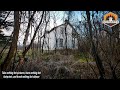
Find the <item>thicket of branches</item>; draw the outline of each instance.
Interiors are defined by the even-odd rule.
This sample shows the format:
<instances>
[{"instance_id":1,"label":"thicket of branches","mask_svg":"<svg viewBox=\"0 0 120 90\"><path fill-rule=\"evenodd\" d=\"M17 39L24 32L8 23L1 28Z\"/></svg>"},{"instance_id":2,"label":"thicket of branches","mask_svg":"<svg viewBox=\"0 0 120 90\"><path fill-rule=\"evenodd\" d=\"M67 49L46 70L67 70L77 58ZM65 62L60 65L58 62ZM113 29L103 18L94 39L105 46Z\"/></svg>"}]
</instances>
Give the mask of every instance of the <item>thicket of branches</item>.
<instances>
[{"instance_id":1,"label":"thicket of branches","mask_svg":"<svg viewBox=\"0 0 120 90\"><path fill-rule=\"evenodd\" d=\"M78 46L77 53L83 53L83 54L86 59L87 63L93 71L97 78L102 79L111 78L116 79L120 78L119 76L119 72L120 66L119 67L120 57L120 35L119 24L111 28L108 27L102 24L103 15L107 13L109 11L97 11L99 12L93 11L80 11L79 13L74 11L64 11L63 21L65 20L70 23L71 23L78 33L77 39L78 41ZM51 51L49 49L49 43L46 43L46 34L50 29L50 23L51 17L53 20L53 26L56 27L57 25L57 19L56 12L48 11L8 11L4 12L0 11L0 17L2 17L0 20L0 28L2 28L13 27L13 31L10 37L11 42L9 47L7 47L7 42L6 44L2 49L0 52L0 56L1 56L3 55L6 50L7 49L8 49L7 54L2 58L0 57L1 63L0 67L1 77L2 75L2 71L9 71L12 65L12 70L14 70L14 66L17 58L25 60L26 56L29 57L26 55L30 53L28 52L31 51L33 57L31 58L34 59L41 60L42 56L44 52L44 46L46 46L48 50L46 51L50 54ZM64 51L66 56L69 55L69 50L67 44L67 37L66 28L68 23L65 23L65 47ZM98 70L98 75L96 75L96 73L93 67L89 61L88 62L87 57L92 58L95 62L96 67ZM20 46L19 44L20 40L24 40L22 42L23 45L21 50L20 48L20 54L19 51ZM81 21L77 20L75 15L76 13L81 17ZM119 16L120 12L118 11L112 11L115 13ZM57 53L57 44L55 48L55 53ZM14 20L9 21L9 18L11 18ZM56 30L55 31L55 35L57 35ZM10 14L12 14L12 17L10 17ZM58 42L56 37L56 43Z\"/></svg>"}]
</instances>

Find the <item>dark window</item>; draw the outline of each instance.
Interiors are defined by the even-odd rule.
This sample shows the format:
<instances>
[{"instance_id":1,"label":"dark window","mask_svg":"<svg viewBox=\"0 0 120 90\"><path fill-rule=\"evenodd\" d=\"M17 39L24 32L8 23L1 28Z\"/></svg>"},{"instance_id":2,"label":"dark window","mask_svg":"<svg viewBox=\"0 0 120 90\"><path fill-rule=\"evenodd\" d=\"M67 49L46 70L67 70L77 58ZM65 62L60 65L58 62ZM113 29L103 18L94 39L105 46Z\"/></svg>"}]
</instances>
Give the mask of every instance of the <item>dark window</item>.
<instances>
[{"instance_id":1,"label":"dark window","mask_svg":"<svg viewBox=\"0 0 120 90\"><path fill-rule=\"evenodd\" d=\"M62 47L63 47L63 39L59 39L60 41L59 42L59 46Z\"/></svg>"},{"instance_id":2,"label":"dark window","mask_svg":"<svg viewBox=\"0 0 120 90\"><path fill-rule=\"evenodd\" d=\"M72 47L75 48L75 39L73 39Z\"/></svg>"}]
</instances>

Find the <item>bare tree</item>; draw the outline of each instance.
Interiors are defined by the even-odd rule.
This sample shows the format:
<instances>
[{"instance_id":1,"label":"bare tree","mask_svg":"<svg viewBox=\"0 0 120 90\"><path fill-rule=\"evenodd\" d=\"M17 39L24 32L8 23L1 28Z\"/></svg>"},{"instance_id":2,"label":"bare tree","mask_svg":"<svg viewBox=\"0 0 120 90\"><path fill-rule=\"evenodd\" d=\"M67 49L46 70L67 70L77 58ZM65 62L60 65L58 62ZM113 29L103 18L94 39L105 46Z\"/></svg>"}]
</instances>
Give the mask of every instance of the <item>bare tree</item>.
<instances>
[{"instance_id":1,"label":"bare tree","mask_svg":"<svg viewBox=\"0 0 120 90\"><path fill-rule=\"evenodd\" d=\"M47 18L47 14L50 14L48 13L50 12L46 13L48 12L45 12L45 27L43 37L43 42L41 48L42 46L42 54L43 52L43 48L46 41L45 42L47 31L47 26L49 22L50 16Z\"/></svg>"},{"instance_id":2,"label":"bare tree","mask_svg":"<svg viewBox=\"0 0 120 90\"><path fill-rule=\"evenodd\" d=\"M23 55L24 58L26 54L30 48L33 43L37 33L41 24L43 20L44 14L44 10L42 13L41 19L38 25L35 30L33 37L30 43L27 48L23 51L22 55Z\"/></svg>"},{"instance_id":3,"label":"bare tree","mask_svg":"<svg viewBox=\"0 0 120 90\"><path fill-rule=\"evenodd\" d=\"M91 44L92 54L96 62L96 64L98 68L101 80L102 79L106 78L105 77L105 74L103 65L101 60L97 53L95 45L93 41L92 27L90 19L90 12L88 11L86 11L87 19L88 24L89 28L89 32L90 40Z\"/></svg>"},{"instance_id":4,"label":"bare tree","mask_svg":"<svg viewBox=\"0 0 120 90\"><path fill-rule=\"evenodd\" d=\"M25 33L25 37L23 43L23 49L24 51L26 47L26 43L28 39L30 26L32 22L34 16L36 12L35 10L31 16L30 11L28 11L29 13L29 19L27 28Z\"/></svg>"},{"instance_id":5,"label":"bare tree","mask_svg":"<svg viewBox=\"0 0 120 90\"><path fill-rule=\"evenodd\" d=\"M55 31L54 29L55 41L55 54L57 51L58 45L58 41L56 28L57 25L56 20L56 15L54 13L53 16L54 24L53 22L54 27Z\"/></svg>"},{"instance_id":6,"label":"bare tree","mask_svg":"<svg viewBox=\"0 0 120 90\"><path fill-rule=\"evenodd\" d=\"M9 51L4 61L1 65L1 70L4 71L8 70L10 66L12 59L14 56L16 52L17 44L19 32L20 26L20 22L19 24L20 19L20 15L19 11L14 11L14 29L12 41Z\"/></svg>"}]
</instances>

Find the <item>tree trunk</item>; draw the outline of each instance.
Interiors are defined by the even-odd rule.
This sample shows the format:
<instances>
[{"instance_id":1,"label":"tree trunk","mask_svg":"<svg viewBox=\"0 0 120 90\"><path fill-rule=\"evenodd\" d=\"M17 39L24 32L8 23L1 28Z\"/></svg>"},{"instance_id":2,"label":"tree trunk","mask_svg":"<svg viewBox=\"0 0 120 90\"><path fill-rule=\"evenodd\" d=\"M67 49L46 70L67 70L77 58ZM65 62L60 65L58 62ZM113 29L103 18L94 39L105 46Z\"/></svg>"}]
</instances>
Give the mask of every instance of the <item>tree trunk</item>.
<instances>
[{"instance_id":1,"label":"tree trunk","mask_svg":"<svg viewBox=\"0 0 120 90\"><path fill-rule=\"evenodd\" d=\"M67 44L67 29L66 31L68 23L66 21L65 23L65 43L66 53L64 54L68 55L68 51Z\"/></svg>"},{"instance_id":2,"label":"tree trunk","mask_svg":"<svg viewBox=\"0 0 120 90\"><path fill-rule=\"evenodd\" d=\"M23 49L24 51L26 47L26 43L28 39L30 26L33 18L36 12L35 10L31 16L30 18L30 10L29 12L29 20L28 25L26 30L25 37L23 43Z\"/></svg>"},{"instance_id":3,"label":"tree trunk","mask_svg":"<svg viewBox=\"0 0 120 90\"><path fill-rule=\"evenodd\" d=\"M40 24L41 25L43 19L44 13L44 11L43 11L41 19L38 26L36 28L35 32L31 41L28 47L24 50L22 54L23 55L23 59L30 48L33 43L37 33L39 29Z\"/></svg>"},{"instance_id":4,"label":"tree trunk","mask_svg":"<svg viewBox=\"0 0 120 90\"><path fill-rule=\"evenodd\" d=\"M14 14L14 29L12 41L9 51L4 61L1 65L1 70L4 71L8 70L11 63L12 59L14 56L16 51L18 38L19 34L20 25L19 21L20 17L19 15L19 11L15 11Z\"/></svg>"},{"instance_id":5,"label":"tree trunk","mask_svg":"<svg viewBox=\"0 0 120 90\"><path fill-rule=\"evenodd\" d=\"M104 79L105 72L104 71L104 70L101 59L100 58L97 53L95 45L93 41L92 28L92 26L90 20L90 12L88 11L86 11L87 19L88 24L89 28L89 33L91 45L92 47L91 46L92 50L92 54L96 62L96 64L98 68L100 76L100 79Z\"/></svg>"},{"instance_id":6,"label":"tree trunk","mask_svg":"<svg viewBox=\"0 0 120 90\"><path fill-rule=\"evenodd\" d=\"M55 54L56 54L58 47L58 41L56 28L55 29L55 45L56 43L55 48Z\"/></svg>"}]
</instances>

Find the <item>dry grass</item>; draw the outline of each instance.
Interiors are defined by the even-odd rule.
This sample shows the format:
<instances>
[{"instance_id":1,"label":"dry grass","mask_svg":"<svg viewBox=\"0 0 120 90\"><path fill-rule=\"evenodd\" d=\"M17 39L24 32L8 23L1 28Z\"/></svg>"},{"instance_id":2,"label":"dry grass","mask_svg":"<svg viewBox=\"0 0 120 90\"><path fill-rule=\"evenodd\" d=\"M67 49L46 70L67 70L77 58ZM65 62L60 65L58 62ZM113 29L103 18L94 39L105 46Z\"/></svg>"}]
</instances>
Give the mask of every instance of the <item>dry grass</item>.
<instances>
[{"instance_id":1,"label":"dry grass","mask_svg":"<svg viewBox=\"0 0 120 90\"><path fill-rule=\"evenodd\" d=\"M33 71L37 71L41 72L41 79L98 79L99 75L98 69L95 62L93 62L95 61L88 58L87 59L82 55L63 55L59 53L57 53L52 55L51 54L41 55L39 59L32 59L26 62L25 63L25 64L18 67L15 71L28 71L32 72ZM106 79L111 79L112 77L111 69L110 68L108 64L104 62L105 73ZM116 69L116 74L119 79L120 77L120 63ZM87 60L89 61L87 63L86 59ZM16 65L14 66L17 66L17 62Z\"/></svg>"},{"instance_id":2,"label":"dry grass","mask_svg":"<svg viewBox=\"0 0 120 90\"><path fill-rule=\"evenodd\" d=\"M72 55L62 55L58 53L54 55L50 55L45 58L45 57L38 60L31 60L27 62L22 66L21 66L16 70L19 71L40 71L41 73L41 79L97 79L93 71L90 67L87 62L81 62L78 60L79 61L74 60L74 56ZM96 68L96 64L93 62L91 62L92 67L94 68L98 76L98 72L97 72L98 70Z\"/></svg>"}]
</instances>

